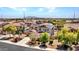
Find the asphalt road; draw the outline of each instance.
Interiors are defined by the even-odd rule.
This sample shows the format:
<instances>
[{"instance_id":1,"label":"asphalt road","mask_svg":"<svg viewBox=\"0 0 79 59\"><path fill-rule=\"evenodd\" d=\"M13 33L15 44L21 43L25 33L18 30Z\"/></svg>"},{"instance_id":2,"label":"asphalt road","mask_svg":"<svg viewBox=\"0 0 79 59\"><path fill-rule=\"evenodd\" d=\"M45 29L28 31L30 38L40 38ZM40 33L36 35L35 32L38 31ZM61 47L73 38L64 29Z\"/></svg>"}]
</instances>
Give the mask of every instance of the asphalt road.
<instances>
[{"instance_id":1,"label":"asphalt road","mask_svg":"<svg viewBox=\"0 0 79 59\"><path fill-rule=\"evenodd\" d=\"M0 51L44 51L42 50L31 48L20 46L10 44L2 42L0 42Z\"/></svg>"}]
</instances>

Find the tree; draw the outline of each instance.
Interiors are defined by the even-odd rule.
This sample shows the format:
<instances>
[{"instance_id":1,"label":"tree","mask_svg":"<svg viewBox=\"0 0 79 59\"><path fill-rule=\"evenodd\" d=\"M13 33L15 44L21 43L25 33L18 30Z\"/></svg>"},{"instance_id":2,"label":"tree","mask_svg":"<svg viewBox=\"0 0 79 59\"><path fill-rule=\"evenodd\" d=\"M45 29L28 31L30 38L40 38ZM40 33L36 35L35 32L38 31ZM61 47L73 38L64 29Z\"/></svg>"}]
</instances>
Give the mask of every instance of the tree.
<instances>
[{"instance_id":1,"label":"tree","mask_svg":"<svg viewBox=\"0 0 79 59\"><path fill-rule=\"evenodd\" d=\"M77 29L77 36L76 43L78 43L79 41L79 29Z\"/></svg>"},{"instance_id":2,"label":"tree","mask_svg":"<svg viewBox=\"0 0 79 59\"><path fill-rule=\"evenodd\" d=\"M40 39L41 45L39 47L43 48L47 48L46 43L47 41L48 43L49 37L49 36L47 32L45 32L40 35Z\"/></svg>"},{"instance_id":3,"label":"tree","mask_svg":"<svg viewBox=\"0 0 79 59\"><path fill-rule=\"evenodd\" d=\"M31 40L36 40L38 38L37 34L32 32L29 36Z\"/></svg>"},{"instance_id":4,"label":"tree","mask_svg":"<svg viewBox=\"0 0 79 59\"><path fill-rule=\"evenodd\" d=\"M76 35L77 37L76 33L71 32L67 32L70 30L67 28L63 28L62 30L57 33L58 39L59 41L66 45L70 45L68 46L72 45L72 44L76 39Z\"/></svg>"},{"instance_id":5,"label":"tree","mask_svg":"<svg viewBox=\"0 0 79 59\"><path fill-rule=\"evenodd\" d=\"M50 20L49 22L56 26L58 29L62 29L60 28L64 27L64 25L66 21L62 19L63 20Z\"/></svg>"},{"instance_id":6,"label":"tree","mask_svg":"<svg viewBox=\"0 0 79 59\"><path fill-rule=\"evenodd\" d=\"M74 45L72 44L75 43L77 39L77 33L67 31L69 30L65 28L62 29L62 30L57 33L58 40L61 42L63 47L67 49L69 48L73 48L70 46Z\"/></svg>"},{"instance_id":7,"label":"tree","mask_svg":"<svg viewBox=\"0 0 79 59\"><path fill-rule=\"evenodd\" d=\"M64 20L50 20L49 22L53 24L53 25L60 26L64 26L64 25L66 21Z\"/></svg>"},{"instance_id":8,"label":"tree","mask_svg":"<svg viewBox=\"0 0 79 59\"><path fill-rule=\"evenodd\" d=\"M25 29L25 27L23 26L19 26L21 27L17 27L16 35L17 34L19 34L24 33Z\"/></svg>"},{"instance_id":9,"label":"tree","mask_svg":"<svg viewBox=\"0 0 79 59\"><path fill-rule=\"evenodd\" d=\"M36 42L39 37L38 33L31 32L29 36L31 40L27 43L30 45L36 45L37 43Z\"/></svg>"},{"instance_id":10,"label":"tree","mask_svg":"<svg viewBox=\"0 0 79 59\"><path fill-rule=\"evenodd\" d=\"M40 41L42 42L46 42L44 43L48 42L49 36L47 32L43 33L42 33L40 37Z\"/></svg>"},{"instance_id":11,"label":"tree","mask_svg":"<svg viewBox=\"0 0 79 59\"><path fill-rule=\"evenodd\" d=\"M8 32L14 34L17 30L16 26L12 25L5 25L3 28L3 30Z\"/></svg>"}]
</instances>

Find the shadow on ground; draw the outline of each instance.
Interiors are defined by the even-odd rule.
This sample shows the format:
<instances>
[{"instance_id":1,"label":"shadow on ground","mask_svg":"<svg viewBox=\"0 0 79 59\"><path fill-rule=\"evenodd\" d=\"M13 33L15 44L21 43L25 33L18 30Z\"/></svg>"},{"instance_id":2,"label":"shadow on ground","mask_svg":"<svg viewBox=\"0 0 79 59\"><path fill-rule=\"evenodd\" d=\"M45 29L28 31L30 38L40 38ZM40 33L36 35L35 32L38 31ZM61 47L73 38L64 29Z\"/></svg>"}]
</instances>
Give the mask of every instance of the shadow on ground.
<instances>
[{"instance_id":1,"label":"shadow on ground","mask_svg":"<svg viewBox=\"0 0 79 59\"><path fill-rule=\"evenodd\" d=\"M6 43L2 42L0 42L0 51L44 51L42 50L36 49L27 47L19 46Z\"/></svg>"}]
</instances>

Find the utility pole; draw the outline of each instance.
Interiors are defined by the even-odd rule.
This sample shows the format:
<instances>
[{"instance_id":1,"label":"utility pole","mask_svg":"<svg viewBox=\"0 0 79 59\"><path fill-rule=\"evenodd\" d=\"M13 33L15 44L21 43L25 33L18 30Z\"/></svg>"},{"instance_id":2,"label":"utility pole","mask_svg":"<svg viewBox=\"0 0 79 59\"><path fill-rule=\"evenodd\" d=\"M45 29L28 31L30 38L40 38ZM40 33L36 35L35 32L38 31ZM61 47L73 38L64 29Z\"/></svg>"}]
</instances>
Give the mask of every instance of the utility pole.
<instances>
[{"instance_id":1,"label":"utility pole","mask_svg":"<svg viewBox=\"0 0 79 59\"><path fill-rule=\"evenodd\" d=\"M75 10L74 12L74 21L75 19Z\"/></svg>"},{"instance_id":2,"label":"utility pole","mask_svg":"<svg viewBox=\"0 0 79 59\"><path fill-rule=\"evenodd\" d=\"M75 18L75 11L74 9L73 16L72 22L74 22Z\"/></svg>"},{"instance_id":3,"label":"utility pole","mask_svg":"<svg viewBox=\"0 0 79 59\"><path fill-rule=\"evenodd\" d=\"M27 19L26 18L25 15L25 11L23 11L23 20Z\"/></svg>"}]
</instances>

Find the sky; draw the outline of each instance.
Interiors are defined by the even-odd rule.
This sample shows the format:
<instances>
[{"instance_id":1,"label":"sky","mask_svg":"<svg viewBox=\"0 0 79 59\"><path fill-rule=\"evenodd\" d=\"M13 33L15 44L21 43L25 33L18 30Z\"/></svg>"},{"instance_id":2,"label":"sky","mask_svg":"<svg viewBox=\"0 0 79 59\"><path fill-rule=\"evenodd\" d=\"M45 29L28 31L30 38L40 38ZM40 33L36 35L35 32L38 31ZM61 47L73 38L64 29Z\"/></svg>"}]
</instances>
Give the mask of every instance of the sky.
<instances>
[{"instance_id":1,"label":"sky","mask_svg":"<svg viewBox=\"0 0 79 59\"><path fill-rule=\"evenodd\" d=\"M73 18L74 16L74 12L75 14L75 18L79 18L79 7L0 7L0 19L1 17L4 18L23 18L25 14L25 17L32 16L38 17L42 17L47 18L47 17L56 18Z\"/></svg>"}]
</instances>

